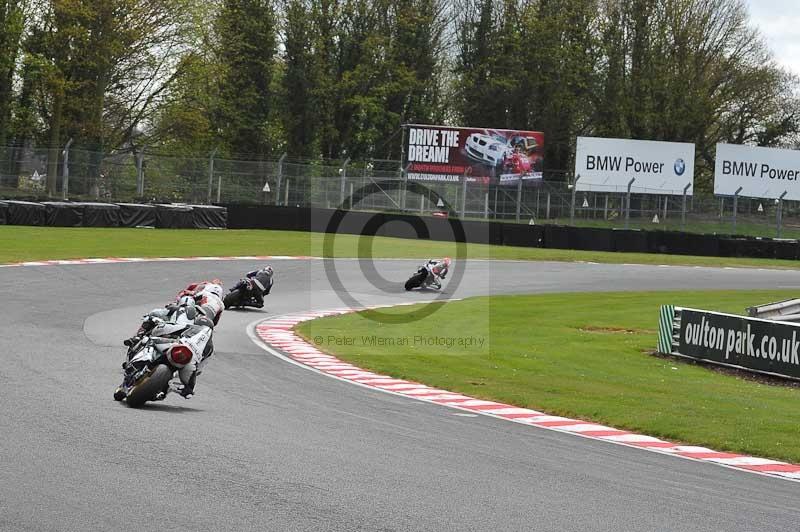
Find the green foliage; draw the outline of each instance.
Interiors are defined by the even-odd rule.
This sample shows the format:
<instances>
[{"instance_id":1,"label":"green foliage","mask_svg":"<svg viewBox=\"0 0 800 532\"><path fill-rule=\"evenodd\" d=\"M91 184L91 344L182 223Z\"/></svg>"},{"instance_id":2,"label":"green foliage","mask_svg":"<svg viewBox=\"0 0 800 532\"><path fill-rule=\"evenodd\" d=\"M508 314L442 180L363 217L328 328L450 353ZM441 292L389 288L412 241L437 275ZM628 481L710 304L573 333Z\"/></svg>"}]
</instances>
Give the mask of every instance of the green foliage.
<instances>
[{"instance_id":1,"label":"green foliage","mask_svg":"<svg viewBox=\"0 0 800 532\"><path fill-rule=\"evenodd\" d=\"M272 92L273 58L276 52L276 19L272 0L224 0L216 20L218 43L218 59L221 67L219 93L219 128L230 152L262 156L272 155L272 147L267 140L266 126L271 114Z\"/></svg>"},{"instance_id":2,"label":"green foliage","mask_svg":"<svg viewBox=\"0 0 800 532\"><path fill-rule=\"evenodd\" d=\"M777 67L739 0L280 0L43 0L0 0L0 143L52 145L48 172L50 192L55 190L59 147L72 137L74 147L97 153L75 163L93 178L100 170L101 153L147 150L207 157L215 148L220 156L275 159L282 153L306 159L399 159L401 125L405 123L443 123L545 131L546 178L572 167L575 135L586 135L694 142L697 146L698 191L708 190L715 146L719 141L781 147L797 138L800 120L797 80Z\"/></svg>"}]
</instances>

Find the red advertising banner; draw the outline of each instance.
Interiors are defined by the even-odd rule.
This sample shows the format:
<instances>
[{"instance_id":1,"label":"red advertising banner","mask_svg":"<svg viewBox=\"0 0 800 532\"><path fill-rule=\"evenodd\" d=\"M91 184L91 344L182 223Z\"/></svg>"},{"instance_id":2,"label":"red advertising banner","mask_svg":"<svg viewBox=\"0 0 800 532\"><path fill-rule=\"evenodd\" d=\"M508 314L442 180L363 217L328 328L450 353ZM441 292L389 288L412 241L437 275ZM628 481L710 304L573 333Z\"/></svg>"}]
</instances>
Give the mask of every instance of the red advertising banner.
<instances>
[{"instance_id":1,"label":"red advertising banner","mask_svg":"<svg viewBox=\"0 0 800 532\"><path fill-rule=\"evenodd\" d=\"M500 184L516 184L521 179L525 181L541 180L544 148L544 136L543 132L497 129L483 129L411 124L405 126L404 166L409 180L451 182L460 182L464 177L469 182L476 182Z\"/></svg>"}]
</instances>

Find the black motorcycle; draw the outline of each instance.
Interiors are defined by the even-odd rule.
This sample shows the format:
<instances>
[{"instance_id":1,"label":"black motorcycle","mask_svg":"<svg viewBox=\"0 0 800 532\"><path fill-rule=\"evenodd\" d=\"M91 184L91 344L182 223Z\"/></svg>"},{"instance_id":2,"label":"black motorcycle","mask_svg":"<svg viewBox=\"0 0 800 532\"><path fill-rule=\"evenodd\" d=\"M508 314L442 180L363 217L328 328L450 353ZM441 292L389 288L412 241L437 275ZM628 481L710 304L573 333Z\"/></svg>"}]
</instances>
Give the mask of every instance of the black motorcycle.
<instances>
[{"instance_id":1,"label":"black motorcycle","mask_svg":"<svg viewBox=\"0 0 800 532\"><path fill-rule=\"evenodd\" d=\"M432 287L437 289L441 288L441 284L436 279L434 274L430 270L427 265L420 267L415 274L414 274L405 282L405 290L408 291L418 288L425 288Z\"/></svg>"},{"instance_id":2,"label":"black motorcycle","mask_svg":"<svg viewBox=\"0 0 800 532\"><path fill-rule=\"evenodd\" d=\"M246 307L263 308L263 295L269 294L269 290L263 291L258 287L253 279L246 278L241 280L230 289L229 293L224 296L223 301L225 309L236 307L241 308Z\"/></svg>"}]
</instances>

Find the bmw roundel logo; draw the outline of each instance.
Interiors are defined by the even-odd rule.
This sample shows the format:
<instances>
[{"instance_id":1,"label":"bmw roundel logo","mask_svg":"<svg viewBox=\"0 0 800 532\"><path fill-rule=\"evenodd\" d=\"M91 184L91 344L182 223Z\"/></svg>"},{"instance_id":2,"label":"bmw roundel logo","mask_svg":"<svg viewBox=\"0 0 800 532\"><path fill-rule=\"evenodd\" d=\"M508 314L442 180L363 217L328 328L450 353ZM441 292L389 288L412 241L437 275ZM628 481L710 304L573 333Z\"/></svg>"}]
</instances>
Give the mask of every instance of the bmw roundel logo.
<instances>
[{"instance_id":1,"label":"bmw roundel logo","mask_svg":"<svg viewBox=\"0 0 800 532\"><path fill-rule=\"evenodd\" d=\"M674 170L677 175L680 176L685 172L686 167L685 163L683 159L677 159L674 164Z\"/></svg>"}]
</instances>

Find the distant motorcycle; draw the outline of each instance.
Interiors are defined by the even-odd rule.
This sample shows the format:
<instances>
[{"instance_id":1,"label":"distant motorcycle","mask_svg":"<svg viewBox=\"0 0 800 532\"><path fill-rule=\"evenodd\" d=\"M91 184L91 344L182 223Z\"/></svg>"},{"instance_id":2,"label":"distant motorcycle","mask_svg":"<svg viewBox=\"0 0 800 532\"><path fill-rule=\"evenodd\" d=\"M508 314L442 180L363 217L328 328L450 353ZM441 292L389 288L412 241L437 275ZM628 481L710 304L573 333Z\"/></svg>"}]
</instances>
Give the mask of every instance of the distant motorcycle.
<instances>
[{"instance_id":1,"label":"distant motorcycle","mask_svg":"<svg viewBox=\"0 0 800 532\"><path fill-rule=\"evenodd\" d=\"M125 401L129 407L139 407L148 401L162 401L170 391L178 391L171 383L175 373L191 362L194 357L201 359L204 351L211 348L212 329L213 323L193 306L188 305L179 307L171 312L168 320L150 319L145 329L140 329L140 335L126 342L128 349L126 360L123 364L124 375L122 385L114 392L114 400Z\"/></svg>"},{"instance_id":2,"label":"distant motorcycle","mask_svg":"<svg viewBox=\"0 0 800 532\"><path fill-rule=\"evenodd\" d=\"M249 272L245 278L239 280L224 297L223 302L226 309L233 307L246 307L263 308L263 297L269 294L274 283L272 268L268 267L257 271Z\"/></svg>"},{"instance_id":3,"label":"distant motorcycle","mask_svg":"<svg viewBox=\"0 0 800 532\"><path fill-rule=\"evenodd\" d=\"M405 283L405 290L408 291L418 288L433 288L438 290L442 288L441 280L445 278L451 263L450 258L445 258L441 260L430 260L419 268Z\"/></svg>"}]
</instances>

